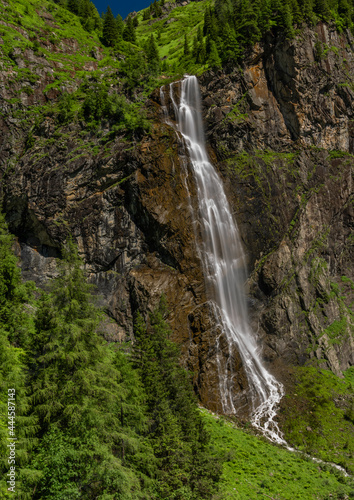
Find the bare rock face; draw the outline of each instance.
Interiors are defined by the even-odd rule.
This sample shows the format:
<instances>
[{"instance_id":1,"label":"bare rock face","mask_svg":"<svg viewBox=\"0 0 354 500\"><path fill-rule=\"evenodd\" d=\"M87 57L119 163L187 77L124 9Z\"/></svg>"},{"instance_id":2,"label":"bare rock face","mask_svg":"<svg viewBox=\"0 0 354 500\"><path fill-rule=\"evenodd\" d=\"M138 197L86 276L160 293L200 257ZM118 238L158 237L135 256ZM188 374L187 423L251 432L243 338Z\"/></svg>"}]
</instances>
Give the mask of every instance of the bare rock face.
<instances>
[{"instance_id":1,"label":"bare rock face","mask_svg":"<svg viewBox=\"0 0 354 500\"><path fill-rule=\"evenodd\" d=\"M218 75L206 74L202 79L204 111L207 125L207 135L217 163L224 178L249 257L250 278L249 289L253 302L251 313L253 324L264 344L263 352L266 360L279 367L279 360L287 364L303 364L311 360L339 375L354 362L353 341L353 253L353 159L352 154L353 86L353 41L351 33L338 34L333 27L320 23L315 30L306 30L294 41L269 39L257 46L247 59L242 73L232 70Z\"/></svg>"},{"instance_id":2,"label":"bare rock face","mask_svg":"<svg viewBox=\"0 0 354 500\"><path fill-rule=\"evenodd\" d=\"M211 159L220 171L241 232L249 263L248 295L251 321L269 369L282 377L288 365L315 362L339 374L354 363L353 316L350 307L353 301L353 161L354 135L353 82L354 68L352 36L347 31L339 35L331 26L320 24L313 30L307 29L294 41L270 38L255 47L245 60L242 71L231 67L217 73L209 72L200 78L207 138ZM107 340L117 342L133 339L133 316L138 309L146 316L158 303L161 293L166 294L170 312L169 317L174 339L182 348L182 363L192 371L194 386L203 404L216 411L221 411L218 364L227 358L234 375L236 392L247 392L247 381L238 352L229 353L206 291L195 239L199 229L194 218L195 186L179 139L172 128L164 123L157 91L146 104L147 112L154 124L150 133L130 143L118 136L106 152L93 132L83 141L84 125L79 122L67 125L63 134L58 134L52 116L47 116L35 129L33 147L26 148L27 133L17 119L9 102L4 100L0 117L0 155L1 189L10 229L16 234L24 279L34 279L43 288L56 273L56 264L67 236L72 233L106 314L101 330ZM44 57L28 49L25 54L18 50L12 55L18 66L25 60L38 77L31 94L20 93L22 107L57 99L58 90L42 92L53 80L53 68L43 62ZM0 91L7 97L9 73L0 72ZM57 50L75 51L74 41L66 40ZM101 56L99 51L93 54L88 71L95 68Z\"/></svg>"}]
</instances>

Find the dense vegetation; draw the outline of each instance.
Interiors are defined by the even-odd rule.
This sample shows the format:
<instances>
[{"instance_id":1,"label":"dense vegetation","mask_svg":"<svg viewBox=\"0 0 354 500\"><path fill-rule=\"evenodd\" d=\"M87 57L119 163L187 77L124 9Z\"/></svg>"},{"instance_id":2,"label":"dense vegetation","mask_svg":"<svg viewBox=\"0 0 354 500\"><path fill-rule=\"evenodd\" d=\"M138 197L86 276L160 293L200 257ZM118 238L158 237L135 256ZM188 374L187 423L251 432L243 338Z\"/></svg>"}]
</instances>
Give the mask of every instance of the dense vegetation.
<instances>
[{"instance_id":1,"label":"dense vegetation","mask_svg":"<svg viewBox=\"0 0 354 500\"><path fill-rule=\"evenodd\" d=\"M325 464L319 465L301 456L278 448L224 421L199 410L186 371L178 364L179 348L168 339L170 331L166 321L167 307L164 295L153 313L145 321L139 313L136 317L134 346L107 344L98 332L102 313L95 305L92 287L86 281L82 263L71 240L64 249L58 276L52 282L48 291L40 291L31 283L22 284L19 267L11 249L13 241L1 214L0 225L0 353L1 417L0 436L2 480L0 484L2 498L11 497L6 487L8 429L6 414L8 388L16 388L16 490L18 498L83 499L196 499L252 498L262 494L281 499L352 498L354 489L352 481ZM303 450L352 468L353 391L351 385L352 371L348 371L346 383L336 377L310 368L302 370L286 415L282 415L287 439ZM332 401L341 396L345 405L338 409ZM335 455L341 448L345 451L340 461ZM314 388L311 380L319 380Z\"/></svg>"},{"instance_id":2,"label":"dense vegetation","mask_svg":"<svg viewBox=\"0 0 354 500\"><path fill-rule=\"evenodd\" d=\"M199 6L193 3L183 7L160 0L156 0L146 9L134 16L130 16L123 22L119 14L115 20L109 6L100 24L97 19L97 11L90 10L88 0L70 0L66 7L79 16L85 29L96 29L105 45L121 50L123 41L129 42L144 50L145 60L148 64L154 62L150 70L156 76L160 71L172 74L202 70L208 68L218 68L230 62L240 62L245 50L261 39L268 33L281 33L289 38L294 37L304 24L314 25L319 21L334 21L339 32L345 28L353 29L353 4L347 0L290 0L283 2L276 0L267 0L263 3L256 0L216 0L212 2L207 0Z\"/></svg>"},{"instance_id":3,"label":"dense vegetation","mask_svg":"<svg viewBox=\"0 0 354 500\"><path fill-rule=\"evenodd\" d=\"M85 279L82 263L72 242L64 249L58 277L54 279L48 292L38 292L31 283L22 284L19 269L11 250L12 239L1 215L0 238L0 313L1 399L2 411L0 443L3 459L1 467L3 473L7 472L7 389L16 389L16 454L17 476L16 491L20 498L73 499L77 498L126 499L150 498L197 499L212 497L221 472L220 461L210 455L208 436L187 373L178 363L179 351L175 344L168 340L169 330L165 320L166 306L164 299L146 322L138 314L136 328L137 341L132 348L107 344L97 332L101 314L94 303L91 287ZM3 499L8 496L4 474L1 485Z\"/></svg>"}]
</instances>

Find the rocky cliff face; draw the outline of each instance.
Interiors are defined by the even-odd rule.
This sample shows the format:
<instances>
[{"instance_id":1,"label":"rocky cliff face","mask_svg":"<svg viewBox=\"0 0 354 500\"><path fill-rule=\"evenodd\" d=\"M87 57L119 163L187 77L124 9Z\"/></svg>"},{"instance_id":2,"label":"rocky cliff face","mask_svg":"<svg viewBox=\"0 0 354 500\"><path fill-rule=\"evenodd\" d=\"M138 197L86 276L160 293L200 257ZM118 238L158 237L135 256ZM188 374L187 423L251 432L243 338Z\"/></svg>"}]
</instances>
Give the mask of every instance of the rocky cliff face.
<instances>
[{"instance_id":1,"label":"rocky cliff face","mask_svg":"<svg viewBox=\"0 0 354 500\"><path fill-rule=\"evenodd\" d=\"M250 280L250 295L255 301L251 309L255 327L266 344L264 354L269 361L281 360L287 364L302 364L311 359L339 374L353 363L353 316L351 310L353 303L353 251L353 158L352 132L353 114L353 37L348 33L339 34L331 26L320 24L313 30L307 29L294 41L267 39L264 44L256 47L246 61L242 72L232 70L219 76L205 75L202 79L208 138L228 188L249 256Z\"/></svg>"},{"instance_id":2,"label":"rocky cliff face","mask_svg":"<svg viewBox=\"0 0 354 500\"><path fill-rule=\"evenodd\" d=\"M353 214L352 198L353 136L353 38L347 33L339 34L330 27L320 24L313 30L306 30L294 41L268 39L247 56L242 69L229 68L217 74L210 72L200 79L210 154L224 179L249 258L249 292L251 317L271 369L286 381L286 366L314 360L338 373L354 363L351 304L353 300ZM162 292L167 295L174 340L182 345L183 361L195 374L194 383L203 403L215 410L220 410L215 338L220 334L205 288L195 240L196 229L190 206L194 197L194 186L181 143L172 128L163 122L159 92L154 93L145 106L154 123L151 133L129 143L123 136L115 138L107 148L79 122L67 125L59 134L51 115L36 126L33 145L29 148L27 129L16 119L16 111L41 102L44 87L52 80L34 56L14 54L16 64L32 64L31 71L39 73L32 92L21 93L21 104L3 103L1 121L1 167L4 207L10 227L17 237L24 279L33 279L42 287L55 273L61 247L69 233L73 235L107 315L102 330L109 341L132 340L133 315L138 309L145 314L155 306ZM237 352L233 354L234 369L240 390L248 387ZM12 97L8 71L2 71L2 88L8 100ZM85 63L95 68L100 55L94 54ZM57 96L46 93L47 100Z\"/></svg>"}]
</instances>

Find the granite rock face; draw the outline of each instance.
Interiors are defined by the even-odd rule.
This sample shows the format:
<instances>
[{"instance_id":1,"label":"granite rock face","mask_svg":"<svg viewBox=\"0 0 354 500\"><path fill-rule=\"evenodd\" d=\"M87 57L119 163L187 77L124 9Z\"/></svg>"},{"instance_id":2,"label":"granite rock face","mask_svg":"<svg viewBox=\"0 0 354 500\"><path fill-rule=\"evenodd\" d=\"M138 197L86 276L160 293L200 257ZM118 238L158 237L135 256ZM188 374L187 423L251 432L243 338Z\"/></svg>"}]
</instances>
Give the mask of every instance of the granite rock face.
<instances>
[{"instance_id":1,"label":"granite rock face","mask_svg":"<svg viewBox=\"0 0 354 500\"><path fill-rule=\"evenodd\" d=\"M207 140L211 157L222 177L240 229L249 262L248 294L251 320L269 369L286 381L286 365L315 361L339 374L354 362L352 316L350 309L353 299L353 159L353 78L354 74L353 39L349 33L338 34L331 26L320 24L313 30L307 29L295 41L268 39L247 55L242 70L231 67L217 73L209 72L200 78ZM150 133L129 142L119 135L107 149L100 147L98 138L91 132L90 147L80 139L84 123L67 124L64 134L58 134L52 117L48 116L35 129L33 146L26 148L27 132L17 121L11 105L4 101L0 118L0 147L1 189L10 229L16 236L24 279L34 279L42 288L56 273L56 263L68 234L72 234L107 316L101 331L109 341L133 340L133 316L138 309L145 315L155 307L162 293L166 294L170 310L169 319L175 341L182 346L182 363L193 372L195 388L204 405L221 412L217 355L228 355L204 282L201 262L198 253L198 228L195 186L182 143L171 126L164 123L159 92L155 92L146 103L146 110L154 124ZM17 65L30 64L32 71L39 74L32 94L20 94L22 107L42 103L44 87L51 82L51 69L35 54L13 53ZM239 352L232 354L233 371L240 393L248 388ZM9 75L3 70L0 83L3 92L10 92L6 85ZM76 51L69 40L66 46L56 50ZM54 100L57 96L54 90L44 98ZM93 58L98 60L102 57L98 51Z\"/></svg>"}]
</instances>

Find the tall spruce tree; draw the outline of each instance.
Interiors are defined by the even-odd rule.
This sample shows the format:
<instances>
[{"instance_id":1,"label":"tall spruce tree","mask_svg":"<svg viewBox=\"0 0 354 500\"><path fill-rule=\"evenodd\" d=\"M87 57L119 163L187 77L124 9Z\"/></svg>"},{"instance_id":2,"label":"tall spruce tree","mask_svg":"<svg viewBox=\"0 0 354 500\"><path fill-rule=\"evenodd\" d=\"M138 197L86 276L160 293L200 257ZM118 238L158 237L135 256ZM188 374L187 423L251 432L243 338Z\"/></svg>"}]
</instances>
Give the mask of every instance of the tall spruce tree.
<instances>
[{"instance_id":1,"label":"tall spruce tree","mask_svg":"<svg viewBox=\"0 0 354 500\"><path fill-rule=\"evenodd\" d=\"M185 56L189 56L190 54L190 50L188 41L187 34L185 34L184 39L184 54Z\"/></svg>"},{"instance_id":2,"label":"tall spruce tree","mask_svg":"<svg viewBox=\"0 0 354 500\"><path fill-rule=\"evenodd\" d=\"M0 211L0 450L2 459L0 463L1 478L0 483L0 492L1 498L14 498L14 494L8 491L9 484L5 482L10 478L6 475L9 470L9 450L8 445L14 441L10 440L15 437L16 461L16 491L18 498L22 497L26 488L24 483L32 483L35 471L28 467L29 454L32 447L36 421L35 417L28 417L29 401L26 388L27 381L25 361L26 357L24 349L28 347L33 329L32 327L31 308L25 308L25 304L31 301L31 286L22 284L20 270L17 264L17 260L12 251L13 238L8 231L4 216ZM13 408L16 416L13 421L11 412ZM7 406L9 400L11 405Z\"/></svg>"},{"instance_id":3,"label":"tall spruce tree","mask_svg":"<svg viewBox=\"0 0 354 500\"><path fill-rule=\"evenodd\" d=\"M155 39L153 35L151 35L147 44L146 48L146 52L148 64L149 71L153 74L158 74L158 73L160 69L160 61L159 57L158 48L156 44Z\"/></svg>"},{"instance_id":4,"label":"tall spruce tree","mask_svg":"<svg viewBox=\"0 0 354 500\"><path fill-rule=\"evenodd\" d=\"M123 39L128 42L134 43L135 45L136 41L136 35L132 17L130 16L129 16L123 31Z\"/></svg>"},{"instance_id":5,"label":"tall spruce tree","mask_svg":"<svg viewBox=\"0 0 354 500\"><path fill-rule=\"evenodd\" d=\"M138 434L145 425L143 412L139 410L139 401L127 386L112 348L104 342L97 332L100 314L93 302L91 286L86 282L81 260L73 243L69 241L58 276L53 282L50 295L43 294L38 307L36 318L36 330L32 345L31 380L33 415L38 418L40 443L31 464L41 472L34 498L50 498L54 499L81 498L93 499L100 498L129 500L139 498L140 484L136 473L127 464L133 455L141 448ZM133 415L132 408L138 408Z\"/></svg>"},{"instance_id":6,"label":"tall spruce tree","mask_svg":"<svg viewBox=\"0 0 354 500\"><path fill-rule=\"evenodd\" d=\"M114 46L118 40L119 36L116 22L112 12L110 6L108 6L104 17L102 37L103 37L103 43L107 46Z\"/></svg>"},{"instance_id":7,"label":"tall spruce tree","mask_svg":"<svg viewBox=\"0 0 354 500\"><path fill-rule=\"evenodd\" d=\"M210 48L209 53L207 59L207 61L210 67L215 70L221 68L222 65L215 42L211 39L209 43Z\"/></svg>"},{"instance_id":8,"label":"tall spruce tree","mask_svg":"<svg viewBox=\"0 0 354 500\"><path fill-rule=\"evenodd\" d=\"M179 364L179 348L168 339L171 333L166 320L167 313L166 298L162 296L159 305L150 315L148 326L138 314L135 325L136 342L134 348L134 357L146 394L150 426L148 437L154 451L159 471L159 498L171 498L183 500L189 498L194 500L211 498L215 491L216 484L220 476L221 470L219 463L211 457L208 451L208 436L206 435L188 373Z\"/></svg>"},{"instance_id":9,"label":"tall spruce tree","mask_svg":"<svg viewBox=\"0 0 354 500\"><path fill-rule=\"evenodd\" d=\"M119 13L116 18L116 26L119 38L123 36L124 26L124 22L121 15Z\"/></svg>"}]
</instances>

